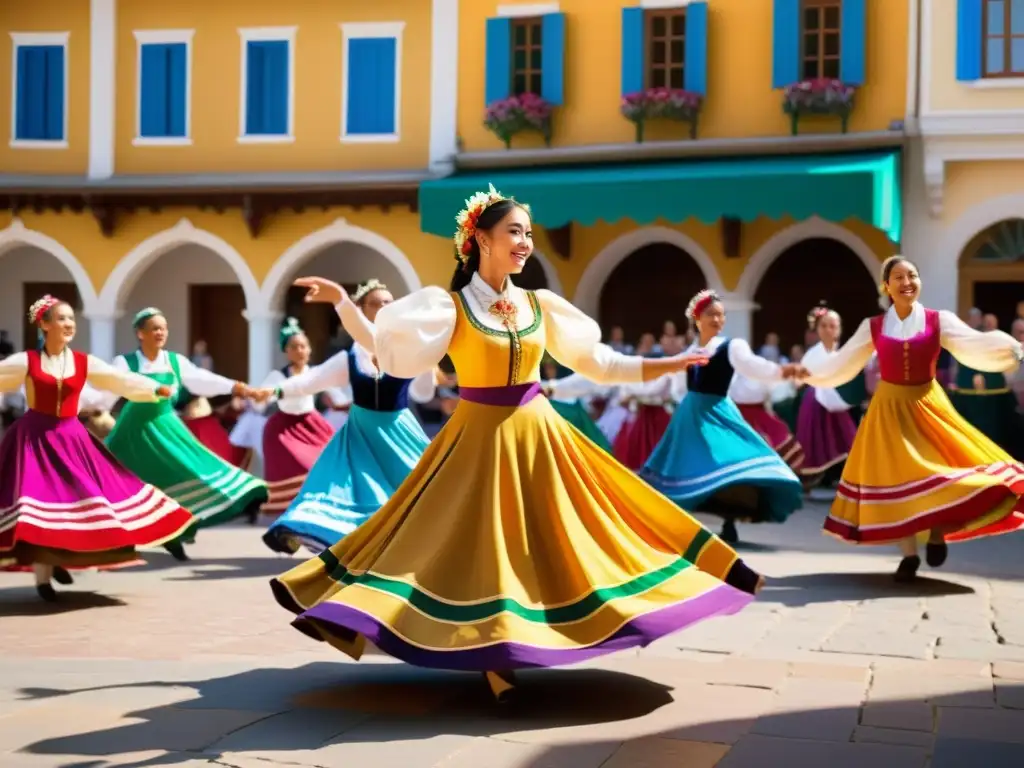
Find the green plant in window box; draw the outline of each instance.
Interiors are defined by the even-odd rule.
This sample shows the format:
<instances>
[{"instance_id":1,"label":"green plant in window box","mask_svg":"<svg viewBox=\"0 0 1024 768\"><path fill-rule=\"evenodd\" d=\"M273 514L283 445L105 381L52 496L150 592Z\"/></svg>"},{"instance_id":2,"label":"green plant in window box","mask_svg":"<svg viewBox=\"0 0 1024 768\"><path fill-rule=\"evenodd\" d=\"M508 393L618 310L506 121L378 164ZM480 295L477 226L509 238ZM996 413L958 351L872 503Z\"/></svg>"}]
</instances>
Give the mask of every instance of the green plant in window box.
<instances>
[{"instance_id":1,"label":"green plant in window box","mask_svg":"<svg viewBox=\"0 0 1024 768\"><path fill-rule=\"evenodd\" d=\"M516 135L525 131L541 132L546 146L550 146L552 134L552 118L553 106L541 97L531 93L523 93L494 102L486 107L484 126L502 140L506 148L510 148L512 139Z\"/></svg>"},{"instance_id":2,"label":"green plant in window box","mask_svg":"<svg viewBox=\"0 0 1024 768\"><path fill-rule=\"evenodd\" d=\"M805 115L832 115L840 118L842 134L847 132L849 116L854 106L856 89L836 79L818 78L801 81L787 86L784 91L783 112L790 116L792 134L797 136L800 118Z\"/></svg>"},{"instance_id":3,"label":"green plant in window box","mask_svg":"<svg viewBox=\"0 0 1024 768\"><path fill-rule=\"evenodd\" d=\"M671 120L688 123L690 127L690 139L696 139L699 115L704 101L700 94L686 90L663 87L657 87L629 94L623 97L620 108L622 115L635 124L636 141L640 144L644 139L644 129L647 122L653 120Z\"/></svg>"}]
</instances>

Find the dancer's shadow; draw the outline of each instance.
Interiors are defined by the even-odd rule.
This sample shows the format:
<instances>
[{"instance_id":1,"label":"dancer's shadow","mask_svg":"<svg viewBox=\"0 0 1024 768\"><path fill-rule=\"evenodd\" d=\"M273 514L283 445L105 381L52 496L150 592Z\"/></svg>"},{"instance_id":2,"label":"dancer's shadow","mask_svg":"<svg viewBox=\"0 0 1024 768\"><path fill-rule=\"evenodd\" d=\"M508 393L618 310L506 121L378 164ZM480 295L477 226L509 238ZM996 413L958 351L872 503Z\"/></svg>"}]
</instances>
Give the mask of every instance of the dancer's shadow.
<instances>
[{"instance_id":1,"label":"dancer's shadow","mask_svg":"<svg viewBox=\"0 0 1024 768\"><path fill-rule=\"evenodd\" d=\"M60 697L70 706L88 704L90 693L135 688L193 688L198 699L131 712L123 716L129 723L108 729L38 741L21 749L31 754L97 756L164 750L177 753L131 764L136 768L192 761L200 751L210 761L225 753L310 750L331 742L374 743L395 740L429 740L440 734L484 736L521 731L606 724L643 717L672 702L671 688L631 674L594 668L528 671L520 675L518 695L510 705L496 705L480 674L430 670L391 663L364 663L358 664L314 663L295 669L259 669L214 679L187 681L157 681L71 690L21 688L21 697L32 699ZM108 765L103 761L76 764L77 768Z\"/></svg>"},{"instance_id":2,"label":"dancer's shadow","mask_svg":"<svg viewBox=\"0 0 1024 768\"><path fill-rule=\"evenodd\" d=\"M127 605L124 601L101 593L90 591L76 591L73 587L63 589L58 593L59 599L55 602L47 602L40 599L34 588L16 587L18 588L0 590L0 618L9 617L38 617L56 615L88 609L118 607L123 607Z\"/></svg>"},{"instance_id":3,"label":"dancer's shadow","mask_svg":"<svg viewBox=\"0 0 1024 768\"><path fill-rule=\"evenodd\" d=\"M307 557L277 555L268 551L267 557L204 558L200 557L183 562L176 560L167 554L152 552L141 553L146 563L146 570L167 572L161 578L166 581L182 581L186 582L252 578L265 578L280 575L304 561Z\"/></svg>"},{"instance_id":4,"label":"dancer's shadow","mask_svg":"<svg viewBox=\"0 0 1024 768\"><path fill-rule=\"evenodd\" d=\"M951 581L921 576L911 583L898 583L894 581L892 574L876 572L862 573L814 573L775 578L768 576L766 585L758 597L759 602L779 603L791 607L798 607L810 604L867 600L879 598L904 597L938 597L976 593L972 587Z\"/></svg>"}]
</instances>

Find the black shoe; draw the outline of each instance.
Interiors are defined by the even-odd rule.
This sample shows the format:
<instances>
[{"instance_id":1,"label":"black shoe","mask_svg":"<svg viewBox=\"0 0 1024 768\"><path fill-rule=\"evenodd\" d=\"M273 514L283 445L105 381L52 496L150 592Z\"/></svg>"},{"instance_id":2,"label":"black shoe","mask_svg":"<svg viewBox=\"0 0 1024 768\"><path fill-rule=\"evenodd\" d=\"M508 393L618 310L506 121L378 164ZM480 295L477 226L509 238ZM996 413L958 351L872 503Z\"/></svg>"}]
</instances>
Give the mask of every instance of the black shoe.
<instances>
[{"instance_id":1,"label":"black shoe","mask_svg":"<svg viewBox=\"0 0 1024 768\"><path fill-rule=\"evenodd\" d=\"M920 556L905 556L901 561L894 575L894 581L901 583L906 583L914 581L917 576L917 572L921 564Z\"/></svg>"},{"instance_id":2,"label":"black shoe","mask_svg":"<svg viewBox=\"0 0 1024 768\"><path fill-rule=\"evenodd\" d=\"M256 501L249 505L246 509L244 513L248 520L249 524L254 526L258 524L261 502Z\"/></svg>"},{"instance_id":3,"label":"black shoe","mask_svg":"<svg viewBox=\"0 0 1024 768\"><path fill-rule=\"evenodd\" d=\"M48 602L58 602L58 595L50 583L45 584L37 584L36 589L39 597Z\"/></svg>"},{"instance_id":4,"label":"black shoe","mask_svg":"<svg viewBox=\"0 0 1024 768\"><path fill-rule=\"evenodd\" d=\"M68 570L60 566L54 566L53 571L53 579L58 583L62 585L71 585L75 582Z\"/></svg>"},{"instance_id":5,"label":"black shoe","mask_svg":"<svg viewBox=\"0 0 1024 768\"><path fill-rule=\"evenodd\" d=\"M165 550L169 553L177 560L184 563L190 559L183 546L180 542L173 542L164 545Z\"/></svg>"},{"instance_id":6,"label":"black shoe","mask_svg":"<svg viewBox=\"0 0 1024 768\"><path fill-rule=\"evenodd\" d=\"M929 566L935 568L941 567L946 561L948 556L948 546L944 541L940 543L928 543L926 546L926 561Z\"/></svg>"},{"instance_id":7,"label":"black shoe","mask_svg":"<svg viewBox=\"0 0 1024 768\"><path fill-rule=\"evenodd\" d=\"M735 521L731 519L726 519L723 525L719 537L726 543L732 545L738 543L739 539Z\"/></svg>"}]
</instances>

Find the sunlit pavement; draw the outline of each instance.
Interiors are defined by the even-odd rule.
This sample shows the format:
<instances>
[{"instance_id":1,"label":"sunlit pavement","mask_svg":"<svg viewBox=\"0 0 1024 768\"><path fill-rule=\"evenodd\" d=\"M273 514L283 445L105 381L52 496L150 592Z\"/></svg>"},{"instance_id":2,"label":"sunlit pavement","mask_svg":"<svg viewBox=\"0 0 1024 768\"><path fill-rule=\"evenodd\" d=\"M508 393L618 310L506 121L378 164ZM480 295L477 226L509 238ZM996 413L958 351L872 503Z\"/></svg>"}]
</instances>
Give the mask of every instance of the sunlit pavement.
<instances>
[{"instance_id":1,"label":"sunlit pavement","mask_svg":"<svg viewBox=\"0 0 1024 768\"><path fill-rule=\"evenodd\" d=\"M741 526L746 559L772 579L758 602L738 616L713 620L643 650L615 655L584 667L522 674L517 701L498 707L479 676L414 669L372 653L357 664L296 632L270 595L266 580L294 562L265 551L255 527L235 526L203 532L187 564L154 554L150 568L81 576L56 607L38 602L28 575L0 574L0 767L9 768L214 765L261 768L279 765L385 768L766 768L802 766L837 768L927 768L1024 766L1024 534L955 546L945 569L927 572L917 586L898 586L889 577L899 557L889 548L854 549L819 534L825 506L819 502L781 526Z\"/></svg>"}]
</instances>

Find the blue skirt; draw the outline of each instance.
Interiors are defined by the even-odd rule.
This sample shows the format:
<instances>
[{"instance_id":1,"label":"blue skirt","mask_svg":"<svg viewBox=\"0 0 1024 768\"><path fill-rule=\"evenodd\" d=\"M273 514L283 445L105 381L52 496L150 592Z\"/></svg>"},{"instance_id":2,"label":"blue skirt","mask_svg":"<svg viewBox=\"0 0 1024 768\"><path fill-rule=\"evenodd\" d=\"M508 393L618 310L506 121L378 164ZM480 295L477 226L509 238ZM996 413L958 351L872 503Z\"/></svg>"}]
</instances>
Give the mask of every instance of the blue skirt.
<instances>
[{"instance_id":1,"label":"blue skirt","mask_svg":"<svg viewBox=\"0 0 1024 768\"><path fill-rule=\"evenodd\" d=\"M268 529L263 538L268 547L277 552L292 554L303 544L316 554L332 546L372 515L386 502L415 466L430 441L409 409L385 412L369 410L353 405L347 421L328 443L309 473L299 492L287 509Z\"/></svg>"},{"instance_id":2,"label":"blue skirt","mask_svg":"<svg viewBox=\"0 0 1024 768\"><path fill-rule=\"evenodd\" d=\"M792 512L802 507L803 493L801 481L779 456L745 421L735 404L728 397L689 392L674 412L670 425L640 473L648 483L681 506L692 511L706 511L726 518L760 522L784 522Z\"/></svg>"}]
</instances>

